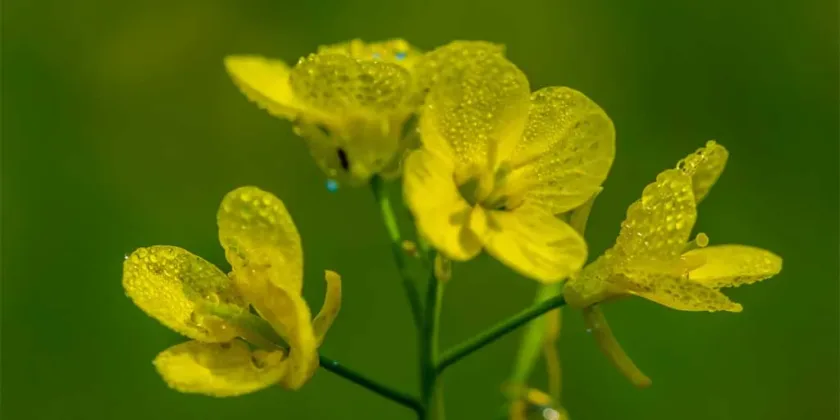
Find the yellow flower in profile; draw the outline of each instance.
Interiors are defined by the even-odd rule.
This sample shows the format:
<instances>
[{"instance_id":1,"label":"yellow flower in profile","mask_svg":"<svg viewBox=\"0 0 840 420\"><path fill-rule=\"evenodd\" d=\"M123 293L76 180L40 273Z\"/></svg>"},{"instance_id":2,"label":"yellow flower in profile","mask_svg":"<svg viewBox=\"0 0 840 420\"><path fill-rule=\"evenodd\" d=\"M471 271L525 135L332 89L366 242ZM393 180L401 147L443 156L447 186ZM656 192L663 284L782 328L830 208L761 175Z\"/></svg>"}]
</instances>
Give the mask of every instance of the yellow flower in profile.
<instances>
[{"instance_id":1,"label":"yellow flower in profile","mask_svg":"<svg viewBox=\"0 0 840 420\"><path fill-rule=\"evenodd\" d=\"M700 233L695 241L688 241L697 216L696 204L704 198L723 170L728 158L728 150L710 140L707 145L679 162L676 169L667 170L658 175L656 181L645 188L641 198L630 206L615 245L566 284L564 293L567 301L572 306L582 308L613 298L629 295L636 295L677 310L694 311L722 311L740 312L742 307L721 293L718 289L749 284L771 277L780 272L783 259L769 251L744 245L726 245L708 246L708 236Z\"/></svg>"},{"instance_id":2,"label":"yellow flower in profile","mask_svg":"<svg viewBox=\"0 0 840 420\"><path fill-rule=\"evenodd\" d=\"M577 208L598 191L612 164L615 151L614 125L601 108L581 93L565 87L547 87L531 93L526 76L499 52L476 47L469 43L452 43L428 54L424 61L440 57L458 65L439 66L420 115L421 148L411 153L404 164L404 196L422 235L447 258L459 261L469 260L485 249L492 255L520 273L543 282L555 282L580 269L586 258L586 245L581 235L555 215Z\"/></svg>"},{"instance_id":3,"label":"yellow flower in profile","mask_svg":"<svg viewBox=\"0 0 840 420\"><path fill-rule=\"evenodd\" d=\"M219 238L233 271L229 276L207 261L183 249L172 246L155 246L137 249L124 261L123 284L126 293L138 307L168 327L193 340L168 348L155 358L154 365L165 381L177 391L218 396L233 396L253 392L278 383L288 389L297 389L310 379L319 363L317 349L340 309L341 281L337 273L326 271L327 291L323 308L313 320L308 306L301 296L303 269L299 234L283 203L273 195L253 187L243 187L226 194L218 213ZM288 344L288 348L266 345L266 339L239 320L249 316L249 303ZM254 351L243 339L263 348Z\"/></svg>"},{"instance_id":4,"label":"yellow flower in profile","mask_svg":"<svg viewBox=\"0 0 840 420\"><path fill-rule=\"evenodd\" d=\"M403 40L395 39L389 41L366 44L360 40L320 47L317 52L301 59L292 68L282 61L249 55L236 55L225 57L225 67L235 83L248 98L273 115L293 122L296 133L303 137L317 163L328 176L351 185L359 185L367 181L373 174L397 175L402 153L411 141L408 120L422 101L422 93L411 71L423 54Z\"/></svg>"}]
</instances>

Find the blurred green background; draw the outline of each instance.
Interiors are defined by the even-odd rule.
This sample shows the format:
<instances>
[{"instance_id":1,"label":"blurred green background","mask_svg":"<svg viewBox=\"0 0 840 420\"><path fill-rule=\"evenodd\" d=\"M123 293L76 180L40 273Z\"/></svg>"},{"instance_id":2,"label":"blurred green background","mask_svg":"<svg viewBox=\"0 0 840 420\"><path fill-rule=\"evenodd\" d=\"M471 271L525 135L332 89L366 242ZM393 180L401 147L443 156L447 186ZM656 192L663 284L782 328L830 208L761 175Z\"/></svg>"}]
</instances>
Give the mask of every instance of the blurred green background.
<instances>
[{"instance_id":1,"label":"blurred green background","mask_svg":"<svg viewBox=\"0 0 840 420\"><path fill-rule=\"evenodd\" d=\"M249 183L273 192L286 202L303 236L307 279L305 296L316 309L323 299L322 269L337 269L345 278L344 308L323 349L326 354L389 384L416 392L415 344L410 318L371 195L365 188L328 193L303 144L291 132L290 124L273 118L246 101L225 75L221 57L234 53L256 53L293 61L321 45L358 37L371 40L400 36L426 50L455 39L484 39L507 44L509 57L527 73L534 88L561 84L581 90L607 110L618 130L618 156L590 220L588 239L594 256L613 242L625 210L657 173L713 138L731 149L730 166L701 209L698 227L716 243L745 243L773 250L785 258L784 272L774 279L728 293L746 307L742 314L680 313L635 298L607 306L606 312L625 349L654 381L652 389L635 390L603 358L583 328L580 314L567 313L560 347L564 369L564 402L574 419L838 419L838 58L837 3L813 0L778 2L608 0L585 2L532 0L482 2L426 1L313 2L190 0L137 2L5 0L2 15L2 419L170 419L311 418L410 419L412 413L323 370L298 393L274 389L239 398L221 399L179 394L168 389L150 365L155 354L183 339L146 316L125 297L120 284L122 257L138 246L177 244L226 267L216 236L214 212L224 192ZM537 286L485 257L457 267L444 304L441 343L450 346L528 305ZM504 401L499 387L509 374L519 336L515 333L450 369L445 376L449 419L491 419Z\"/></svg>"}]
</instances>

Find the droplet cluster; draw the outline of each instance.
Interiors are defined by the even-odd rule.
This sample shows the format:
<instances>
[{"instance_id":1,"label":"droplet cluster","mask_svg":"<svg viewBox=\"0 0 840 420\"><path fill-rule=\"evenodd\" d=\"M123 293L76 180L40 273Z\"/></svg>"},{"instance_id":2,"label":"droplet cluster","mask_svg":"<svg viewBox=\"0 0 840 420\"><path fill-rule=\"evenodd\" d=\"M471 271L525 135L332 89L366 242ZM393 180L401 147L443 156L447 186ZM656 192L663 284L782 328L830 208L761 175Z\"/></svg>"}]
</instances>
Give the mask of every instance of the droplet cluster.
<instances>
[{"instance_id":1,"label":"droplet cluster","mask_svg":"<svg viewBox=\"0 0 840 420\"><path fill-rule=\"evenodd\" d=\"M410 72L400 65L383 61L359 60L346 55L319 53L301 59L290 74L290 83L296 95L307 104L324 112L340 115L368 110L372 112L388 112L402 109L411 96L413 87Z\"/></svg>"},{"instance_id":2,"label":"droplet cluster","mask_svg":"<svg viewBox=\"0 0 840 420\"><path fill-rule=\"evenodd\" d=\"M232 333L217 319L203 312L205 305L215 306L221 304L244 307L245 303L225 274L209 262L180 248L171 246L154 246L135 250L124 263L123 285L127 294L140 308L172 329L190 337L207 341L223 341L232 338Z\"/></svg>"},{"instance_id":3,"label":"droplet cluster","mask_svg":"<svg viewBox=\"0 0 840 420\"><path fill-rule=\"evenodd\" d=\"M677 168L692 178L693 189L696 202L700 202L708 193L711 188L720 176L725 167L729 154L725 148L711 140L706 143L705 147L700 148L690 155L678 162Z\"/></svg>"},{"instance_id":4,"label":"droplet cluster","mask_svg":"<svg viewBox=\"0 0 840 420\"><path fill-rule=\"evenodd\" d=\"M669 261L677 260L689 237L697 216L690 177L678 170L669 170L659 174L655 182L645 187L641 199L635 202L629 207L614 249L618 253L629 259L640 258Z\"/></svg>"},{"instance_id":5,"label":"droplet cluster","mask_svg":"<svg viewBox=\"0 0 840 420\"><path fill-rule=\"evenodd\" d=\"M523 136L510 159L512 165L518 168L517 172L527 200L549 209L553 213L564 212L578 206L590 196L606 178L615 155L615 132L612 122L600 107L580 92L565 87L551 87L542 89L532 94L528 120Z\"/></svg>"},{"instance_id":6,"label":"droplet cluster","mask_svg":"<svg viewBox=\"0 0 840 420\"><path fill-rule=\"evenodd\" d=\"M295 290L300 290L302 274L302 253L299 234L283 202L271 194L254 187L241 187L227 194L223 200L218 213L219 236L229 261L235 272L251 273L258 271L267 276L276 284L287 284Z\"/></svg>"},{"instance_id":7,"label":"droplet cluster","mask_svg":"<svg viewBox=\"0 0 840 420\"><path fill-rule=\"evenodd\" d=\"M427 100L427 108L422 117L429 118L438 133L450 144L457 159L465 166L486 167L489 151L499 143L504 135L521 136L521 132L510 132L526 116L530 92L526 77L515 65L498 54L479 51L471 61L458 66L441 70Z\"/></svg>"}]
</instances>

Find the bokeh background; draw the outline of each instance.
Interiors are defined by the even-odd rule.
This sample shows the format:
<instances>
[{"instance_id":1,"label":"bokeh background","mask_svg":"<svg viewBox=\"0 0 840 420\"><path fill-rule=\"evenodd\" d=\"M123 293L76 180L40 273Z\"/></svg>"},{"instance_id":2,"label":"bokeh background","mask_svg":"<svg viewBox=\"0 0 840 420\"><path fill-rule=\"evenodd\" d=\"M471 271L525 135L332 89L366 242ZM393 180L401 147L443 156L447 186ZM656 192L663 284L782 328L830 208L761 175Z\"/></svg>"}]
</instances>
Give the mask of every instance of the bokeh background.
<instances>
[{"instance_id":1,"label":"bokeh background","mask_svg":"<svg viewBox=\"0 0 840 420\"><path fill-rule=\"evenodd\" d=\"M609 305L605 311L625 349L654 381L652 389L635 390L607 363L584 330L579 314L567 312L560 348L564 365L564 403L575 419L838 419L838 3L815 0L765 2L616 0L582 2L534 0L466 2L440 0L404 2L153 0L143 2L4 0L2 10L2 418L6 420L51 419L411 419L412 413L323 370L298 393L274 389L239 398L221 400L169 391L150 365L155 353L183 340L131 305L120 285L122 257L139 245L177 244L226 267L216 236L214 214L224 192L248 183L272 191L286 202L303 236L307 277L305 297L317 308L323 297L322 269L337 269L346 279L343 311L323 348L325 353L384 382L414 392L417 384L414 334L383 229L368 189L346 189L331 195L289 123L272 118L245 100L223 72L222 57L234 53L255 53L294 61L320 45L357 37L373 40L400 36L427 50L455 39L483 39L507 44L509 57L527 73L534 88L561 84L583 91L608 111L618 130L618 158L591 217L588 238L594 256L612 243L626 208L656 174L712 138L731 149L730 165L701 210L698 227L716 243L745 243L773 250L785 258L784 272L770 281L730 291L746 308L742 314L678 313L636 298ZM450 346L530 304L536 285L485 257L457 267L444 306L441 345ZM444 376L449 419L492 419L504 401L499 385L508 377L520 335L515 333L456 365Z\"/></svg>"}]
</instances>

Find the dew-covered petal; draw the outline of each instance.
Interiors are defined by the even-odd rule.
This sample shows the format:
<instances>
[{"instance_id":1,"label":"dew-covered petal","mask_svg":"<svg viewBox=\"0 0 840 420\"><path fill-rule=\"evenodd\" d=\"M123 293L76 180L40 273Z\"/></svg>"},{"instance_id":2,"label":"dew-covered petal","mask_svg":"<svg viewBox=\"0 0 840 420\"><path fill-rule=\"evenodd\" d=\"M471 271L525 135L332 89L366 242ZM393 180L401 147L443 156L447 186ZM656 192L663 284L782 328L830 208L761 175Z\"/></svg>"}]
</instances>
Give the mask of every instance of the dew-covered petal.
<instances>
[{"instance_id":1,"label":"dew-covered petal","mask_svg":"<svg viewBox=\"0 0 840 420\"><path fill-rule=\"evenodd\" d=\"M423 57L423 53L403 39L396 38L383 41L367 43L360 39L354 39L348 42L341 43L322 46L318 47L318 53L327 54L344 54L356 59L361 60L380 61L394 63L406 68L412 68Z\"/></svg>"},{"instance_id":2,"label":"dew-covered petal","mask_svg":"<svg viewBox=\"0 0 840 420\"><path fill-rule=\"evenodd\" d=\"M153 362L158 372L171 388L183 393L196 393L219 397L237 396L261 390L279 382L286 373L288 366L284 359L284 352L280 350L270 352L262 350L251 351L247 344L238 340L225 343L205 343L198 341L190 341L176 345L160 353Z\"/></svg>"},{"instance_id":3,"label":"dew-covered petal","mask_svg":"<svg viewBox=\"0 0 840 420\"><path fill-rule=\"evenodd\" d=\"M614 273L616 258L608 251L606 254L600 256L594 261L588 264L578 273L570 278L564 285L563 293L568 306L578 309L582 309L614 297L624 295L624 291L611 283L610 279Z\"/></svg>"},{"instance_id":4,"label":"dew-covered petal","mask_svg":"<svg viewBox=\"0 0 840 420\"><path fill-rule=\"evenodd\" d=\"M225 57L225 66L228 73L236 85L248 99L254 102L261 108L278 117L293 120L300 114L305 107L296 98L290 87L289 80L290 69L283 61L270 59L264 57L252 55L234 55Z\"/></svg>"},{"instance_id":5,"label":"dew-covered petal","mask_svg":"<svg viewBox=\"0 0 840 420\"><path fill-rule=\"evenodd\" d=\"M782 268L782 259L778 255L763 249L742 245L718 245L693 250L685 253L684 257L698 259L704 263L688 273L690 280L712 288L735 287L760 281L778 274Z\"/></svg>"},{"instance_id":6,"label":"dew-covered petal","mask_svg":"<svg viewBox=\"0 0 840 420\"><path fill-rule=\"evenodd\" d=\"M493 256L521 274L544 283L560 281L581 268L586 260L587 248L583 238L568 224L542 209L530 206L524 206L511 211L490 211L488 217L488 229L484 239L486 250Z\"/></svg>"},{"instance_id":7,"label":"dew-covered petal","mask_svg":"<svg viewBox=\"0 0 840 420\"><path fill-rule=\"evenodd\" d=\"M318 348L322 344L326 334L332 325L340 310L341 306L342 293L341 278L338 273L331 271L325 271L326 291L324 302L321 309L313 321L313 328Z\"/></svg>"},{"instance_id":8,"label":"dew-covered petal","mask_svg":"<svg viewBox=\"0 0 840 420\"><path fill-rule=\"evenodd\" d=\"M461 261L471 259L481 251L481 244L475 234L467 227L471 206L462 198L453 179L453 168L452 163L428 151L421 149L413 152L407 157L404 165L403 192L405 201L413 215L419 232L438 250L452 260Z\"/></svg>"},{"instance_id":9,"label":"dew-covered petal","mask_svg":"<svg viewBox=\"0 0 840 420\"><path fill-rule=\"evenodd\" d=\"M344 54L321 53L310 55L300 61L290 73L290 83L295 96L304 103L325 113L336 116L364 113L372 114L391 113L405 108L413 92L412 76L406 69L396 64L387 62L358 60Z\"/></svg>"},{"instance_id":10,"label":"dew-covered petal","mask_svg":"<svg viewBox=\"0 0 840 420\"><path fill-rule=\"evenodd\" d=\"M126 258L123 267L123 286L126 293L138 307L168 327L191 338L207 342L229 341L237 335L235 329L214 316L210 315L206 308L221 305L228 305L232 308L244 308L245 304L238 292L225 274L212 264L182 248L171 246L154 246L146 248L139 248Z\"/></svg>"},{"instance_id":11,"label":"dew-covered petal","mask_svg":"<svg viewBox=\"0 0 840 420\"><path fill-rule=\"evenodd\" d=\"M725 148L714 141L709 140L704 147L699 149L679 162L677 168L681 170L692 178L693 189L696 202L699 203L708 193L711 188L720 176L725 167L729 154Z\"/></svg>"},{"instance_id":12,"label":"dew-covered petal","mask_svg":"<svg viewBox=\"0 0 840 420\"><path fill-rule=\"evenodd\" d=\"M239 270L232 275L234 282L247 300L284 340L290 347L288 359L289 368L281 383L285 387L292 389L298 389L311 378L318 366L317 341L313 330L311 313L308 306L299 293L277 284L270 282L266 276L257 271Z\"/></svg>"},{"instance_id":13,"label":"dew-covered petal","mask_svg":"<svg viewBox=\"0 0 840 420\"><path fill-rule=\"evenodd\" d=\"M303 259L299 233L283 202L273 195L252 186L238 188L230 192L224 197L217 215L220 241L226 252L226 256L235 273L250 272L252 276L264 277L274 284L285 288L293 293L300 294L302 287Z\"/></svg>"},{"instance_id":14,"label":"dew-covered petal","mask_svg":"<svg viewBox=\"0 0 840 420\"><path fill-rule=\"evenodd\" d=\"M471 65L475 60L480 59L487 55L504 55L504 45L482 41L453 41L423 55L415 67L414 71L417 83L422 90L428 90L440 80L442 72L446 72L458 68L463 68Z\"/></svg>"},{"instance_id":15,"label":"dew-covered petal","mask_svg":"<svg viewBox=\"0 0 840 420\"><path fill-rule=\"evenodd\" d=\"M690 177L677 169L670 169L659 174L655 182L645 187L641 199L635 202L628 208L626 217L621 226L621 230L613 250L617 254L625 259L639 259L669 261L678 259L688 239L696 218L696 207Z\"/></svg>"},{"instance_id":16,"label":"dew-covered petal","mask_svg":"<svg viewBox=\"0 0 840 420\"><path fill-rule=\"evenodd\" d=\"M499 54L488 54L475 56L470 62L462 66L441 69L427 97L420 119L420 128L424 147L438 154L451 157L455 163L457 178L463 180L479 172L492 172L499 161L510 153L522 134L527 117L529 90L528 82L524 74L512 63Z\"/></svg>"},{"instance_id":17,"label":"dew-covered petal","mask_svg":"<svg viewBox=\"0 0 840 420\"><path fill-rule=\"evenodd\" d=\"M532 93L528 121L524 133L508 163L511 169L502 187L505 195L520 197L528 202L542 207L554 214L565 212L579 206L597 192L607 176L615 156L615 131L612 121L600 107L580 92L564 87L548 87Z\"/></svg>"},{"instance_id":18,"label":"dew-covered petal","mask_svg":"<svg viewBox=\"0 0 840 420\"><path fill-rule=\"evenodd\" d=\"M627 293L636 295L673 309L685 311L722 311L739 312L743 309L741 305L733 302L723 294L713 288L694 282L689 279L687 271L679 259L670 264L657 260L642 261L637 260L622 267L618 274L610 279Z\"/></svg>"}]
</instances>

